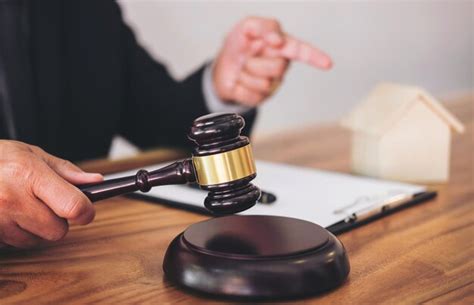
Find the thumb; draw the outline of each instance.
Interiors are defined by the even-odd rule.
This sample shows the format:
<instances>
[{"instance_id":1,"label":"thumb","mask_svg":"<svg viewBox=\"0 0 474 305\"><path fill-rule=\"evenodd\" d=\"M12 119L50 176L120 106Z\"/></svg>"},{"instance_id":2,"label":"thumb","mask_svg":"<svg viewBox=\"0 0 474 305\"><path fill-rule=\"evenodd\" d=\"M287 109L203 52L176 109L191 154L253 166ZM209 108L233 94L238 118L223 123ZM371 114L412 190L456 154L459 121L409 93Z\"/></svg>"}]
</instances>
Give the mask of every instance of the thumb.
<instances>
[{"instance_id":1,"label":"thumb","mask_svg":"<svg viewBox=\"0 0 474 305\"><path fill-rule=\"evenodd\" d=\"M98 173L89 173L85 172L71 162L54 156L47 153L39 147L30 147L36 155L46 162L48 166L52 169L60 176L72 184L85 184L90 183L99 182L103 180L103 176Z\"/></svg>"}]
</instances>

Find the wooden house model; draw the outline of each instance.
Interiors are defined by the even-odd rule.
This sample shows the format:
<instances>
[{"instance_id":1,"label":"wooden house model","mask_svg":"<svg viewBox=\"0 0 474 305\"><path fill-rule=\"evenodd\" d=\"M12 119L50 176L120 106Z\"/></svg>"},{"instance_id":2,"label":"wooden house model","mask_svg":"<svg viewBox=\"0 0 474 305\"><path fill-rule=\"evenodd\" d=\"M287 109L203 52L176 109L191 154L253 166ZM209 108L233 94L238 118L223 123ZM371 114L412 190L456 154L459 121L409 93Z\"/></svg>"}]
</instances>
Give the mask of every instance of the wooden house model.
<instances>
[{"instance_id":1,"label":"wooden house model","mask_svg":"<svg viewBox=\"0 0 474 305\"><path fill-rule=\"evenodd\" d=\"M347 117L342 120L342 125L349 128L352 132L352 168L354 173L394 180L428 183L435 183L447 181L449 176L450 148L452 131L463 133L464 126L435 99L431 95L421 88L390 83L382 83L375 88L364 101L355 108Z\"/></svg>"}]
</instances>

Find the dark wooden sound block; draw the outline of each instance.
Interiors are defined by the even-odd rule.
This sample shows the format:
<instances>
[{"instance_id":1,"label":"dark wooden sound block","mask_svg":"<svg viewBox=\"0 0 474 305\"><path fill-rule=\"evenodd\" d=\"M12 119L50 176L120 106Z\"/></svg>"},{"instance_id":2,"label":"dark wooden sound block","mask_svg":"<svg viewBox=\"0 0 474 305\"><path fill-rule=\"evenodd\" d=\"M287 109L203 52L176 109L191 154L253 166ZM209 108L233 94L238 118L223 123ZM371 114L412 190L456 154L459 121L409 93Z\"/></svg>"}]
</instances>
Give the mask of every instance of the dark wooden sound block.
<instances>
[{"instance_id":1,"label":"dark wooden sound block","mask_svg":"<svg viewBox=\"0 0 474 305\"><path fill-rule=\"evenodd\" d=\"M212 219L191 225L171 242L164 259L163 268L167 279L178 285L200 293L222 297L258 299L286 299L313 295L341 285L348 276L350 268L348 259L342 243L332 234L318 225L305 221L292 218L272 216L241 216L233 215Z\"/></svg>"}]
</instances>

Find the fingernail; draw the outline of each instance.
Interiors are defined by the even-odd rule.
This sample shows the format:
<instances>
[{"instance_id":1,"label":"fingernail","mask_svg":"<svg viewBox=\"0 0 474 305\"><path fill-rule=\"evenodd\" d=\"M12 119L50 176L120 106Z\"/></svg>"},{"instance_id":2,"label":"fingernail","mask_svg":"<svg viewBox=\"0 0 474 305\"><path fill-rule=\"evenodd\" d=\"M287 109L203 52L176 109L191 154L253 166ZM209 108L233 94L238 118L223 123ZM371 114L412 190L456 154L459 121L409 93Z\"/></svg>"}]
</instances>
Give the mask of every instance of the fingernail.
<instances>
[{"instance_id":1,"label":"fingernail","mask_svg":"<svg viewBox=\"0 0 474 305\"><path fill-rule=\"evenodd\" d=\"M334 64L333 63L331 59L330 61L329 57L324 63L324 67L327 69L328 69L332 68Z\"/></svg>"},{"instance_id":2,"label":"fingernail","mask_svg":"<svg viewBox=\"0 0 474 305\"><path fill-rule=\"evenodd\" d=\"M83 172L82 175L89 178L99 180L99 179L101 180L103 179L103 175L99 173L93 173Z\"/></svg>"}]
</instances>

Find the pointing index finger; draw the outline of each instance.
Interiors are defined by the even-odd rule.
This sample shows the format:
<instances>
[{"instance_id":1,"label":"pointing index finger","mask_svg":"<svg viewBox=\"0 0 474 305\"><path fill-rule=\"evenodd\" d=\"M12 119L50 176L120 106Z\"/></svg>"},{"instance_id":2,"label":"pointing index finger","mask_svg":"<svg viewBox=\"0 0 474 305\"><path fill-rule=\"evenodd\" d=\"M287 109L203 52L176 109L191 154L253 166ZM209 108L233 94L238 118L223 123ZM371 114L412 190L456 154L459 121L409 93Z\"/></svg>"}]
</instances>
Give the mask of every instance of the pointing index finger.
<instances>
[{"instance_id":1,"label":"pointing index finger","mask_svg":"<svg viewBox=\"0 0 474 305\"><path fill-rule=\"evenodd\" d=\"M333 64L331 58L324 52L308 43L295 38L289 35L285 35L285 42L281 48L266 48L264 55L273 57L280 56L288 59L302 62L318 68L326 70L331 68Z\"/></svg>"}]
</instances>

